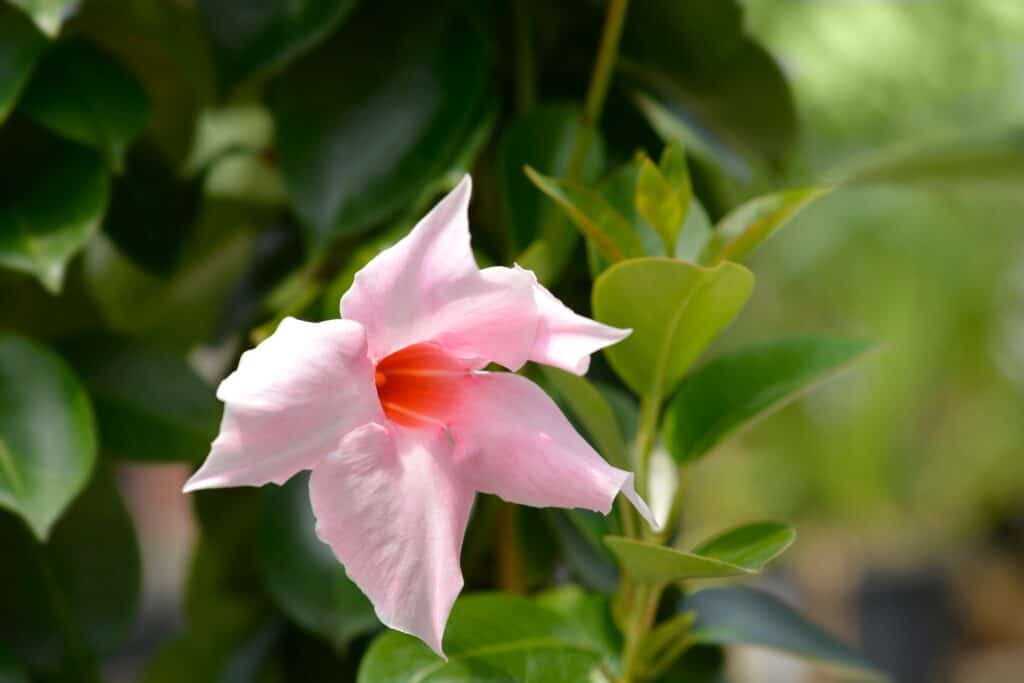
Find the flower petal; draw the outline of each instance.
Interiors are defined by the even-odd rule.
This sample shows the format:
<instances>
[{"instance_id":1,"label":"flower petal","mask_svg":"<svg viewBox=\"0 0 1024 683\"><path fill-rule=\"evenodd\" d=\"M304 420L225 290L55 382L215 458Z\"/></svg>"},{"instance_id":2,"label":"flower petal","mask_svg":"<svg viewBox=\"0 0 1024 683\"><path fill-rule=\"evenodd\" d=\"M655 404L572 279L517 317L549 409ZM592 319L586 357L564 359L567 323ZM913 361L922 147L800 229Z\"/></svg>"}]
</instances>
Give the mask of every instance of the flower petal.
<instances>
[{"instance_id":1,"label":"flower petal","mask_svg":"<svg viewBox=\"0 0 1024 683\"><path fill-rule=\"evenodd\" d=\"M473 490L460 481L452 470L449 435L443 430L409 429L371 424L354 431L342 440L340 447L313 470L309 484L318 537L329 544L351 578L369 597L381 622L393 629L415 635L442 656L442 637L451 608L463 585L459 559L462 541L474 496Z\"/></svg>"},{"instance_id":2,"label":"flower petal","mask_svg":"<svg viewBox=\"0 0 1024 683\"><path fill-rule=\"evenodd\" d=\"M461 477L476 490L497 495L511 502L540 507L584 508L608 514L617 494L622 490L653 528L658 528L646 504L635 492L632 474L609 465L573 428L554 402L538 387L523 377L509 373L477 373L467 378L457 417L450 426L455 442L455 464Z\"/></svg>"},{"instance_id":3,"label":"flower petal","mask_svg":"<svg viewBox=\"0 0 1024 683\"><path fill-rule=\"evenodd\" d=\"M342 296L341 307L344 317L358 322L366 328L371 359L375 362L395 351L416 343L436 342L453 354L476 359L479 367L493 361L516 370L528 359L537 328L531 280L525 271L516 277L495 281L482 275L475 262L470 245L468 216L471 182L467 175L454 190L444 198L399 242L381 253L356 274L352 287Z\"/></svg>"},{"instance_id":4,"label":"flower petal","mask_svg":"<svg viewBox=\"0 0 1024 683\"><path fill-rule=\"evenodd\" d=\"M238 369L222 382L216 395L226 404L220 431L203 466L186 482L185 492L206 488L282 483L298 472L309 468L335 450L340 439L352 429L382 418L375 388L372 366L367 358L365 332L357 322L336 320L314 324L287 317L270 337L242 355Z\"/></svg>"},{"instance_id":5,"label":"flower petal","mask_svg":"<svg viewBox=\"0 0 1024 683\"><path fill-rule=\"evenodd\" d=\"M631 334L632 330L612 327L575 313L538 282L532 272L523 270L517 266L517 270L530 274L533 282L533 294L538 316L538 327L529 360L557 367L578 375L584 375L588 370L592 353L623 340Z\"/></svg>"}]
</instances>

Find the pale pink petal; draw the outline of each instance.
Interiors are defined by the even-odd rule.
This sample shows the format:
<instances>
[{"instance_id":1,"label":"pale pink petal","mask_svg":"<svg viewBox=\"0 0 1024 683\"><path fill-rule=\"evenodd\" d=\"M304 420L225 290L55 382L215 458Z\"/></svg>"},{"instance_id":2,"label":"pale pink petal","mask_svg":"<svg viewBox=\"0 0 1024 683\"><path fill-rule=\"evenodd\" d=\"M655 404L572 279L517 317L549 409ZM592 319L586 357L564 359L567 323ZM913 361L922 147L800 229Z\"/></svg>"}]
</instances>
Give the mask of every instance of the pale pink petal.
<instances>
[{"instance_id":1,"label":"pale pink petal","mask_svg":"<svg viewBox=\"0 0 1024 683\"><path fill-rule=\"evenodd\" d=\"M468 223L468 207L471 189L470 179L467 175L459 185L425 216L404 239L380 254L356 274L352 287L342 296L341 309L344 317L358 322L366 328L370 355L375 362L397 350L421 342L437 342L452 354L477 359L479 367L491 360L515 370L526 361L533 346L537 325L531 278L527 273L497 281L484 277L477 267L471 250Z\"/></svg>"},{"instance_id":2,"label":"pale pink petal","mask_svg":"<svg viewBox=\"0 0 1024 683\"><path fill-rule=\"evenodd\" d=\"M455 446L455 463L461 477L477 491L495 494L511 502L540 507L584 508L608 514L617 494L623 491L653 528L657 526L646 504L635 492L632 474L609 465L573 428L554 402L538 387L523 377L509 373L476 373L466 379L457 415L451 425Z\"/></svg>"},{"instance_id":3,"label":"pale pink petal","mask_svg":"<svg viewBox=\"0 0 1024 683\"><path fill-rule=\"evenodd\" d=\"M287 317L270 337L242 355L238 368L221 383L216 396L226 403L220 431L203 466L186 483L185 492L205 488L282 483L298 472L309 468L334 451L340 439L352 429L383 418L374 383L373 367L367 358L365 332L357 322L334 320L315 324Z\"/></svg>"},{"instance_id":4,"label":"pale pink petal","mask_svg":"<svg viewBox=\"0 0 1024 683\"><path fill-rule=\"evenodd\" d=\"M586 375L592 353L623 340L631 334L631 330L612 327L575 313L538 282L531 272L516 268L532 277L534 299L538 315L537 334L528 360L557 367L578 375Z\"/></svg>"},{"instance_id":5,"label":"pale pink petal","mask_svg":"<svg viewBox=\"0 0 1024 683\"><path fill-rule=\"evenodd\" d=\"M408 429L392 425L369 424L348 434L338 449L313 470L309 486L318 537L329 544L353 581L364 591L374 605L378 618L388 627L417 636L442 657L442 636L451 608L463 585L459 554L474 495L473 490L458 479L452 469L450 438L445 430Z\"/></svg>"}]
</instances>

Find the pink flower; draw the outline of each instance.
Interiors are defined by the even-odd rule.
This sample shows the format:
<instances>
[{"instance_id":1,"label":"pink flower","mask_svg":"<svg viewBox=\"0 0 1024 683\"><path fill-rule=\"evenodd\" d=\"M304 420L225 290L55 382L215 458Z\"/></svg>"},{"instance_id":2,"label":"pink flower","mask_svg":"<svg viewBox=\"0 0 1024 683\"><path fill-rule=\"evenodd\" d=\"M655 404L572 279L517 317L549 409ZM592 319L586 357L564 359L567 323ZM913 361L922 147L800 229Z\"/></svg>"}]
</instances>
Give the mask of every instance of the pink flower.
<instances>
[{"instance_id":1,"label":"pink flower","mask_svg":"<svg viewBox=\"0 0 1024 683\"><path fill-rule=\"evenodd\" d=\"M403 238L364 267L340 302L344 319L312 323L286 318L272 336L242 356L238 369L223 381L216 394L226 405L220 431L204 464L187 483L184 490L283 483L301 470L311 470L310 495L319 537L331 547L353 581L368 595L384 625L419 637L442 657L442 636L450 610L463 585L458 557L476 491L491 493L517 504L582 508L608 513L620 490L654 526L649 510L634 490L632 474L609 465L582 439L543 390L517 374L481 370L492 361L514 371L530 360L584 375L592 353L630 334L574 314L522 268L477 268L471 251L467 212L472 184L468 176Z\"/></svg>"}]
</instances>

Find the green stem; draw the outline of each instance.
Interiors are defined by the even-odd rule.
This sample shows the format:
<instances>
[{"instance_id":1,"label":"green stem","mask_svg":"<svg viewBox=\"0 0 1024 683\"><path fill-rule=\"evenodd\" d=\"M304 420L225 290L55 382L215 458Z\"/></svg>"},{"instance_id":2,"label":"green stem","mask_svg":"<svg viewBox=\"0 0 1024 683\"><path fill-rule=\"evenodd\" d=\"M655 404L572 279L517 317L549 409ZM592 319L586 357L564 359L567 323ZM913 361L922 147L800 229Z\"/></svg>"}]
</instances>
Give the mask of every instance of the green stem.
<instances>
[{"instance_id":1,"label":"green stem","mask_svg":"<svg viewBox=\"0 0 1024 683\"><path fill-rule=\"evenodd\" d=\"M501 500L498 511L497 524L498 586L504 592L522 595L526 593L526 581L519 532L518 506Z\"/></svg>"},{"instance_id":2,"label":"green stem","mask_svg":"<svg viewBox=\"0 0 1024 683\"><path fill-rule=\"evenodd\" d=\"M649 463L655 439L660 410L660 400L650 395L641 399L640 418L634 448L636 471L636 488L640 496L646 499L648 493Z\"/></svg>"},{"instance_id":3,"label":"green stem","mask_svg":"<svg viewBox=\"0 0 1024 683\"><path fill-rule=\"evenodd\" d=\"M520 115L528 112L533 106L536 99L536 70L531 33L529 0L513 0L516 32L516 85L517 105Z\"/></svg>"},{"instance_id":4,"label":"green stem","mask_svg":"<svg viewBox=\"0 0 1024 683\"><path fill-rule=\"evenodd\" d=\"M646 584L638 583L635 590L630 619L626 636L623 658L623 676L620 683L633 683L639 679L642 672L645 668L645 663L640 655L641 646L653 623L662 591L662 586L653 586Z\"/></svg>"}]
</instances>

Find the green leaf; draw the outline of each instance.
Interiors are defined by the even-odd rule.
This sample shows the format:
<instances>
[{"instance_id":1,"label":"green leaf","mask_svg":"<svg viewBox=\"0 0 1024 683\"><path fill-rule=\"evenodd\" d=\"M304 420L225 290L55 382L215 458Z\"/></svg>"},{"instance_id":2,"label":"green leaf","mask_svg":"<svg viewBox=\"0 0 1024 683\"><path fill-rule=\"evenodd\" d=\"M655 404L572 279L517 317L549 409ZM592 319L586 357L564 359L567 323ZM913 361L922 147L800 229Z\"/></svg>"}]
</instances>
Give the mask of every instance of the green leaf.
<instances>
[{"instance_id":1,"label":"green leaf","mask_svg":"<svg viewBox=\"0 0 1024 683\"><path fill-rule=\"evenodd\" d=\"M797 117L792 93L782 71L769 54L745 32L742 5L736 0L722 0L712 3L683 3L676 0L651 0L631 6L623 39L620 67L624 76L663 104L672 117L686 124L709 147L723 150L728 156L759 159L775 165L783 159L795 140L797 129ZM682 138L690 149L693 141Z\"/></svg>"},{"instance_id":2,"label":"green leaf","mask_svg":"<svg viewBox=\"0 0 1024 683\"><path fill-rule=\"evenodd\" d=\"M562 616L574 624L593 647L604 653L606 658L613 658L618 656L622 648L622 637L615 625L608 596L588 592L578 585L566 584L547 589L532 598L537 604Z\"/></svg>"},{"instance_id":3,"label":"green leaf","mask_svg":"<svg viewBox=\"0 0 1024 683\"><path fill-rule=\"evenodd\" d=\"M885 680L860 654L779 600L763 592L741 587L704 589L687 597L680 608L684 611L694 610L698 613L697 633L701 642L719 644L747 644L779 650L834 668L842 669L868 679Z\"/></svg>"},{"instance_id":4,"label":"green leaf","mask_svg":"<svg viewBox=\"0 0 1024 683\"><path fill-rule=\"evenodd\" d=\"M679 683L683 680L687 683L727 683L729 679L726 675L726 658L722 648L709 645L690 646L683 655L666 671L655 679L654 683Z\"/></svg>"},{"instance_id":5,"label":"green leaf","mask_svg":"<svg viewBox=\"0 0 1024 683\"><path fill-rule=\"evenodd\" d=\"M330 548L317 537L308 492L308 475L294 477L284 487L267 489L258 550L260 570L271 595L281 610L305 629L324 638L336 648L341 649L355 637L379 629L379 623L370 602L349 578Z\"/></svg>"},{"instance_id":6,"label":"green leaf","mask_svg":"<svg viewBox=\"0 0 1024 683\"><path fill-rule=\"evenodd\" d=\"M577 137L580 133L580 108L571 104L548 104L538 106L525 115L514 120L505 127L497 148L496 171L498 175L498 198L512 246L517 252L526 249L533 240L542 237L549 240L558 229L547 225L550 221L565 225L568 220L552 203L544 199L524 173L524 167L529 166L550 177L562 177L568 169ZM585 182L595 181L604 164L604 147L600 137L596 137L590 145L580 178ZM566 224L562 230L574 236L576 231ZM563 251L556 244L554 251Z\"/></svg>"},{"instance_id":7,"label":"green leaf","mask_svg":"<svg viewBox=\"0 0 1024 683\"><path fill-rule=\"evenodd\" d=\"M604 395L585 378L550 366L540 366L545 378L554 388L572 412L592 441L595 447L609 462L617 467L629 469L629 459L624 439L613 410Z\"/></svg>"},{"instance_id":8,"label":"green leaf","mask_svg":"<svg viewBox=\"0 0 1024 683\"><path fill-rule=\"evenodd\" d=\"M612 555L600 540L610 532L607 517L589 511L574 509L567 510L549 509L546 513L552 529L561 549L561 555L579 581L590 589L604 593L614 592L620 577Z\"/></svg>"},{"instance_id":9,"label":"green leaf","mask_svg":"<svg viewBox=\"0 0 1024 683\"><path fill-rule=\"evenodd\" d=\"M667 253L673 253L678 236L687 215L692 194L689 176L682 147L677 141L666 147L658 167L645 155L641 155L636 190L636 205L639 213L655 228L662 239Z\"/></svg>"},{"instance_id":10,"label":"green leaf","mask_svg":"<svg viewBox=\"0 0 1024 683\"><path fill-rule=\"evenodd\" d=\"M638 580L653 584L661 584L684 580L718 578L759 573L767 563L783 552L795 539L795 532L782 524L764 522L736 528L706 542L691 553L644 541L612 536L606 538L605 542L626 569Z\"/></svg>"},{"instance_id":11,"label":"green leaf","mask_svg":"<svg viewBox=\"0 0 1024 683\"><path fill-rule=\"evenodd\" d=\"M448 661L442 660L417 639L397 632L388 632L377 638L370 647L360 667L357 683L394 683L405 681L455 683L461 681L529 681L533 683L563 683L567 681L585 681L601 660L602 654L568 620L526 599L506 595L478 594L463 597L457 601L446 629L444 646Z\"/></svg>"},{"instance_id":12,"label":"green leaf","mask_svg":"<svg viewBox=\"0 0 1024 683\"><path fill-rule=\"evenodd\" d=\"M163 647L154 655L141 678L142 683L178 683L183 680L212 681L219 683L273 683L279 679L266 675L266 668L282 630L280 623L268 619L254 627L224 627L213 629L191 625L184 634Z\"/></svg>"},{"instance_id":13,"label":"green leaf","mask_svg":"<svg viewBox=\"0 0 1024 683\"><path fill-rule=\"evenodd\" d=\"M51 351L33 342L11 335L0 335L0 507L13 511L26 521L38 539L46 539L52 526L75 496L81 491L92 472L96 456L97 441L88 397L68 366Z\"/></svg>"},{"instance_id":14,"label":"green leaf","mask_svg":"<svg viewBox=\"0 0 1024 683\"><path fill-rule=\"evenodd\" d=\"M736 208L719 221L701 256L701 262L708 265L714 265L724 260L739 261L743 259L812 202L831 192L831 188L807 188L787 191L755 198Z\"/></svg>"},{"instance_id":15,"label":"green leaf","mask_svg":"<svg viewBox=\"0 0 1024 683\"><path fill-rule=\"evenodd\" d=\"M0 266L32 274L52 293L60 292L67 262L81 249L97 230L107 205L110 183L104 162L95 152L36 130L8 125L0 142L3 152L22 161L0 170Z\"/></svg>"},{"instance_id":16,"label":"green leaf","mask_svg":"<svg viewBox=\"0 0 1024 683\"><path fill-rule=\"evenodd\" d=\"M58 134L80 143L100 148L115 168L120 168L126 146L140 134L145 126L149 105L145 91L131 73L117 61L83 39L59 43L41 62L22 99L21 108L30 118Z\"/></svg>"},{"instance_id":17,"label":"green leaf","mask_svg":"<svg viewBox=\"0 0 1024 683\"><path fill-rule=\"evenodd\" d=\"M5 646L0 645L0 683L30 683L27 675L14 659Z\"/></svg>"},{"instance_id":18,"label":"green leaf","mask_svg":"<svg viewBox=\"0 0 1024 683\"><path fill-rule=\"evenodd\" d=\"M330 34L355 6L355 0L261 0L254 2L239 3L228 0L200 0L199 7L216 52L224 81L230 86L251 77L284 66L315 46Z\"/></svg>"},{"instance_id":19,"label":"green leaf","mask_svg":"<svg viewBox=\"0 0 1024 683\"><path fill-rule=\"evenodd\" d=\"M212 388L203 381L180 355L150 348L140 343L117 337L88 337L74 339L64 345L65 353L85 385L93 401L104 451L123 459L146 462L198 462L208 453L210 444L217 432L222 410Z\"/></svg>"},{"instance_id":20,"label":"green leaf","mask_svg":"<svg viewBox=\"0 0 1024 683\"><path fill-rule=\"evenodd\" d=\"M775 341L724 353L693 373L684 380L666 410L663 427L664 442L675 460L681 464L700 457L737 429L793 400L848 366L871 348L870 343L836 338L807 337Z\"/></svg>"},{"instance_id":21,"label":"green leaf","mask_svg":"<svg viewBox=\"0 0 1024 683\"><path fill-rule=\"evenodd\" d=\"M695 554L725 562L752 570L759 570L787 549L796 539L796 532L786 525L774 522L760 522L737 527L706 541L694 550Z\"/></svg>"},{"instance_id":22,"label":"green leaf","mask_svg":"<svg viewBox=\"0 0 1024 683\"><path fill-rule=\"evenodd\" d=\"M97 476L55 527L46 545L39 544L20 521L11 515L0 514L0 543L6 557L19 559L0 563L0 615L0 638L26 666L35 672L45 674L70 671L83 676L98 658L109 653L128 635L135 621L140 594L141 575L140 558L132 523L110 476L105 473Z\"/></svg>"},{"instance_id":23,"label":"green leaf","mask_svg":"<svg viewBox=\"0 0 1024 683\"><path fill-rule=\"evenodd\" d=\"M357 233L395 217L440 172L447 168L488 108L489 45L476 26L460 11L440 11L428 5L383 7L385 3L372 3L357 11L330 41L306 57L282 76L271 94L271 106L277 129L282 170L295 208L307 231L308 245L316 250L339 236Z\"/></svg>"},{"instance_id":24,"label":"green leaf","mask_svg":"<svg viewBox=\"0 0 1024 683\"><path fill-rule=\"evenodd\" d=\"M56 36L65 20L69 18L75 12L80 0L10 0L13 5L20 8L29 16L44 33L52 38Z\"/></svg>"},{"instance_id":25,"label":"green leaf","mask_svg":"<svg viewBox=\"0 0 1024 683\"><path fill-rule=\"evenodd\" d=\"M840 169L829 173L842 185L900 186L950 188L963 187L982 187L1001 188L1010 191L1016 190L1024 177L1024 129L1016 127L1006 129L959 136L946 139L902 144L879 152L871 158L845 169Z\"/></svg>"},{"instance_id":26,"label":"green leaf","mask_svg":"<svg viewBox=\"0 0 1024 683\"><path fill-rule=\"evenodd\" d=\"M37 62L48 45L45 38L22 13L8 6L0 5L0 124L4 121L13 109L23 89L28 82Z\"/></svg>"},{"instance_id":27,"label":"green leaf","mask_svg":"<svg viewBox=\"0 0 1024 683\"><path fill-rule=\"evenodd\" d=\"M668 258L640 258L620 262L605 272L596 280L593 291L593 311L598 320L616 327L633 329L632 336L605 350L609 363L635 393L659 400L669 394L708 343L738 314L752 291L754 278L747 268L728 262L709 268Z\"/></svg>"},{"instance_id":28,"label":"green leaf","mask_svg":"<svg viewBox=\"0 0 1024 683\"><path fill-rule=\"evenodd\" d=\"M605 259L613 263L644 254L643 247L634 229L624 217L604 200L600 194L578 183L544 176L528 166L525 173L539 189L557 202L576 226L601 252Z\"/></svg>"}]
</instances>

